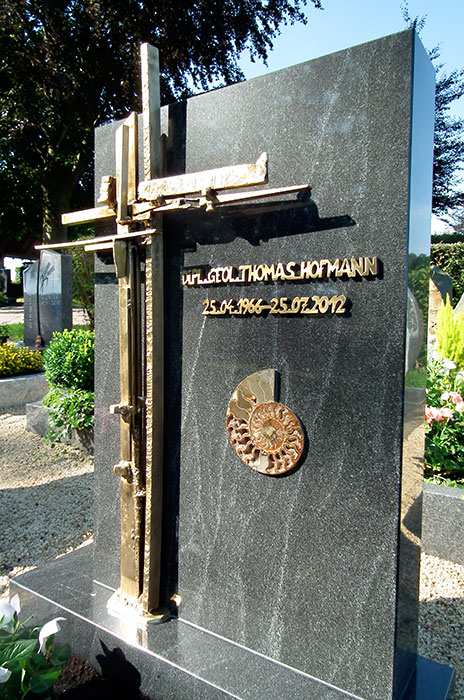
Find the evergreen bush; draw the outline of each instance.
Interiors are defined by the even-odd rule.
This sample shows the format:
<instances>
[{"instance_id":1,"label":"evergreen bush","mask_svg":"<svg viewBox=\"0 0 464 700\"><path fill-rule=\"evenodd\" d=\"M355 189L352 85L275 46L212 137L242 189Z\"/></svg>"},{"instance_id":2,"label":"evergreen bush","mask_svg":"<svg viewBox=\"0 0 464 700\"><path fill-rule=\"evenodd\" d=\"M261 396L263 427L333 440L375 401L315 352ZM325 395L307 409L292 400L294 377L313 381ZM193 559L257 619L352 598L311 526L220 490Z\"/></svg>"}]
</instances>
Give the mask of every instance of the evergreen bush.
<instances>
[{"instance_id":1,"label":"evergreen bush","mask_svg":"<svg viewBox=\"0 0 464 700\"><path fill-rule=\"evenodd\" d=\"M49 345L44 354L46 373L47 379L50 385L50 390L43 400L43 404L50 408L49 438L54 440L71 434L72 429L83 430L91 428L93 424L94 394L94 331L78 329L66 330L61 333L55 332Z\"/></svg>"},{"instance_id":2,"label":"evergreen bush","mask_svg":"<svg viewBox=\"0 0 464 700\"><path fill-rule=\"evenodd\" d=\"M74 330L65 330L61 333L55 332L49 345L44 354L44 358L47 380L52 387L58 386L71 389L82 389L88 391L93 391L94 385L94 332L89 330L72 329Z\"/></svg>"}]
</instances>

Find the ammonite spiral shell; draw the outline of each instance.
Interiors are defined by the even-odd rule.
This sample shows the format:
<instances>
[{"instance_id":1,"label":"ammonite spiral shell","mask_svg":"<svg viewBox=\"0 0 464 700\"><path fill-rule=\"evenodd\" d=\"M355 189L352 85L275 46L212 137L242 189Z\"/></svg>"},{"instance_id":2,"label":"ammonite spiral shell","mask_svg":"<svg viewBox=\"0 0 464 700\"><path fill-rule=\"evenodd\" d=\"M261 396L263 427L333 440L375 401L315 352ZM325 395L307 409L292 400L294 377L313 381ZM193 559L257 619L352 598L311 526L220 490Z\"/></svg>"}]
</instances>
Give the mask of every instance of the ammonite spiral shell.
<instances>
[{"instance_id":1,"label":"ammonite spiral shell","mask_svg":"<svg viewBox=\"0 0 464 700\"><path fill-rule=\"evenodd\" d=\"M226 422L227 433L232 447L242 462L256 471L270 475L276 475L288 471L297 465L304 447L304 437L301 425L295 414L285 406L275 401L276 377L276 370L264 370L250 375L239 384L233 393L227 409Z\"/></svg>"}]
</instances>

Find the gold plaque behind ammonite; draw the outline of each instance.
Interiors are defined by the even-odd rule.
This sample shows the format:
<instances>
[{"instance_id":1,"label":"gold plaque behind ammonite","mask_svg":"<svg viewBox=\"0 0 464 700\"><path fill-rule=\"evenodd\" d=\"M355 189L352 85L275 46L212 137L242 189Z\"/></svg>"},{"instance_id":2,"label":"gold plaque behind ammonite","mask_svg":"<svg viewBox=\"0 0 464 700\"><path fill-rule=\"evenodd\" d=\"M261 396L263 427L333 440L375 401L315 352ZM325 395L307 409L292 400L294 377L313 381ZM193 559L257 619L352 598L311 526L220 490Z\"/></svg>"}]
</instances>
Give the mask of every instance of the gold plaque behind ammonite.
<instances>
[{"instance_id":1,"label":"gold plaque behind ammonite","mask_svg":"<svg viewBox=\"0 0 464 700\"><path fill-rule=\"evenodd\" d=\"M226 429L232 447L242 462L256 471L270 475L277 475L287 472L296 466L301 456L304 445L304 435L300 422L294 413L284 405L275 401L277 372L273 369L267 369L249 375L238 385L232 395L228 405L226 417Z\"/></svg>"}]
</instances>

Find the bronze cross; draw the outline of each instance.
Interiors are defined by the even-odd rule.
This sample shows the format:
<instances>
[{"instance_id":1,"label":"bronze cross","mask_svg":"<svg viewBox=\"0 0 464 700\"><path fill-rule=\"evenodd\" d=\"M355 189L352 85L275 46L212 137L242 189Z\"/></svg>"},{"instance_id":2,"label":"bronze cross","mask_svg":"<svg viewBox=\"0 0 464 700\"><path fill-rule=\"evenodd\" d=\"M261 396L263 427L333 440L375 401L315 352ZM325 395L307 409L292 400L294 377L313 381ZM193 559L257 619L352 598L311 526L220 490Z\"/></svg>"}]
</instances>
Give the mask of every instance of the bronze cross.
<instances>
[{"instance_id":1,"label":"bronze cross","mask_svg":"<svg viewBox=\"0 0 464 700\"><path fill-rule=\"evenodd\" d=\"M160 608L164 393L163 284L163 236L162 213L202 208L208 211L224 205L307 190L307 185L247 192L230 192L235 189L267 183L267 154L263 153L255 163L238 165L163 178L160 142L160 103L158 50L145 43L141 47L143 148L144 174L140 183L137 176L138 145L137 116L134 111L116 131L116 174L103 178L97 208L62 214L62 224L71 225L101 220L116 220L117 234L83 241L42 246L37 248L63 248L82 245L85 250L113 250L119 289L120 379L121 403L110 407L111 412L120 415L120 462L113 468L121 483L121 556L120 588L108 605L120 615L129 617L142 627L150 620L163 621L170 613ZM140 262L145 261L145 299L141 298ZM142 362L142 346L145 345L145 358ZM177 595L172 600L177 605Z\"/></svg>"}]
</instances>

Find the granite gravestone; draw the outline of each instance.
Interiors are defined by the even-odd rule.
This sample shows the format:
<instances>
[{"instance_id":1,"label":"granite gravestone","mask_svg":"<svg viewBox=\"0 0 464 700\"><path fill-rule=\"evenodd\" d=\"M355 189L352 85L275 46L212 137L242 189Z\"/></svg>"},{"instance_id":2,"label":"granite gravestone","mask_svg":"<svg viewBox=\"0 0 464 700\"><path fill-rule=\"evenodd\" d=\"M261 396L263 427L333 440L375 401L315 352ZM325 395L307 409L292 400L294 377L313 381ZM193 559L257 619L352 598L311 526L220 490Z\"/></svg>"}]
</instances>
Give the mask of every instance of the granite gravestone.
<instances>
[{"instance_id":1,"label":"granite gravestone","mask_svg":"<svg viewBox=\"0 0 464 700\"><path fill-rule=\"evenodd\" d=\"M39 323L38 290L39 268L39 261L29 264L24 270L23 276L24 294L24 334L23 336L25 345L34 347L37 336L40 335Z\"/></svg>"},{"instance_id":2,"label":"granite gravestone","mask_svg":"<svg viewBox=\"0 0 464 700\"><path fill-rule=\"evenodd\" d=\"M50 342L53 332L72 328L72 260L70 256L52 251L41 251L39 261L31 264L24 272L24 341L26 345L34 346L37 336L41 336L43 345L47 345Z\"/></svg>"},{"instance_id":3,"label":"granite gravestone","mask_svg":"<svg viewBox=\"0 0 464 700\"><path fill-rule=\"evenodd\" d=\"M421 477L420 462L423 421L404 432L407 287L407 252L419 255L428 251L433 131L433 69L415 34L406 32L195 98L164 110L169 173L189 172L254 160L264 149L269 152L271 186L310 181L313 197L233 208L228 212L165 217L165 324L166 388L162 590L165 603L176 592L181 599L177 618L139 632L107 612L106 601L119 584L119 482L110 474L119 457L119 418L109 414L109 405L118 402L118 292L111 257L100 255L96 263L96 509L94 565L89 547L17 581L42 617L64 608L72 612L68 630L76 650L87 655L98 652L98 639L120 647L142 672L145 690L161 698L308 698L334 700L347 696L373 700L445 698L451 675L442 667L416 658ZM275 370L280 384L273 398L296 415L303 439L296 467L277 477L259 473L242 462L238 442L226 428L226 409L248 376ZM96 182L114 169L114 124L96 130Z\"/></svg>"},{"instance_id":4,"label":"granite gravestone","mask_svg":"<svg viewBox=\"0 0 464 700\"><path fill-rule=\"evenodd\" d=\"M70 256L50 251L41 251L39 272L38 291L40 334L45 345L50 342L53 332L72 328L72 261Z\"/></svg>"}]
</instances>

